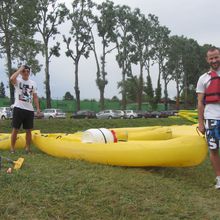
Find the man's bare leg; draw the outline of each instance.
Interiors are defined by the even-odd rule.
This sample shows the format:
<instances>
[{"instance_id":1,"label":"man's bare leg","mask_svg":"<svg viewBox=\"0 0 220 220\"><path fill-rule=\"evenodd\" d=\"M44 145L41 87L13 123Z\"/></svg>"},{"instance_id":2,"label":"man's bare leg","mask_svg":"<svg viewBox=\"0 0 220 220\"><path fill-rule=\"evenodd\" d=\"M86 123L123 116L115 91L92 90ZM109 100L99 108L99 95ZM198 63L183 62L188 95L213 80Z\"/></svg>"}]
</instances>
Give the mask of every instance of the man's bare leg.
<instances>
[{"instance_id":1,"label":"man's bare leg","mask_svg":"<svg viewBox=\"0 0 220 220\"><path fill-rule=\"evenodd\" d=\"M11 135L11 150L10 148L12 154L13 153L15 152L15 147L18 131L18 129L13 128Z\"/></svg>"},{"instance_id":2,"label":"man's bare leg","mask_svg":"<svg viewBox=\"0 0 220 220\"><path fill-rule=\"evenodd\" d=\"M32 138L31 129L27 129L26 132L26 142L25 149L27 153L30 152L30 146Z\"/></svg>"}]
</instances>

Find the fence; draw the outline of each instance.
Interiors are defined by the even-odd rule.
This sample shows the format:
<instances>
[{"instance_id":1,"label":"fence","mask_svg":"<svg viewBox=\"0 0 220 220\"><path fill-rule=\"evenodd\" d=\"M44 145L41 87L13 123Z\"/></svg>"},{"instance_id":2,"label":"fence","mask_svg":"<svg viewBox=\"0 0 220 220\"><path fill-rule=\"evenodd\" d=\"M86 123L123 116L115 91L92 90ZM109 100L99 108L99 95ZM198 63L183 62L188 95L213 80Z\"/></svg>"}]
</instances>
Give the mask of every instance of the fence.
<instances>
[{"instance_id":1,"label":"fence","mask_svg":"<svg viewBox=\"0 0 220 220\"><path fill-rule=\"evenodd\" d=\"M57 108L61 109L66 112L72 112L76 111L76 101L74 100L51 100L52 109L53 108ZM100 105L98 101L92 100L82 100L80 103L81 110L86 109L92 110L96 112L100 111ZM120 101L115 101L105 100L105 109L121 109L121 106ZM10 106L10 100L7 98L0 98L0 107L5 106ZM148 103L143 103L142 106L142 110L150 111L153 110L150 104ZM131 104L127 104L127 109L137 110L138 106L137 103L129 103ZM39 99L40 106L41 110L44 110L46 107L46 100L44 99ZM163 111L164 109L164 104L158 104L157 106L157 110L159 111Z\"/></svg>"}]
</instances>

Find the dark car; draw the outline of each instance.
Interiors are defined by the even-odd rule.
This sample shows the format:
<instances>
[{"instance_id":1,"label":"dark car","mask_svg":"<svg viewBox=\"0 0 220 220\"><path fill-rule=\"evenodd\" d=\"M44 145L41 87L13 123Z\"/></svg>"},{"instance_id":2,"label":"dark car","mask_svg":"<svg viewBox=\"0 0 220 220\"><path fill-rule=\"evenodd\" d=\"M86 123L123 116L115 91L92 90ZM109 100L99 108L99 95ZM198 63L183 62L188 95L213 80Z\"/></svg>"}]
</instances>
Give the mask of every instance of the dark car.
<instances>
[{"instance_id":1,"label":"dark car","mask_svg":"<svg viewBox=\"0 0 220 220\"><path fill-rule=\"evenodd\" d=\"M96 113L94 111L88 110L79 110L81 111L74 112L72 116L70 117L73 118L78 119L82 119L86 118L87 119L92 118L96 118Z\"/></svg>"},{"instance_id":2,"label":"dark car","mask_svg":"<svg viewBox=\"0 0 220 220\"><path fill-rule=\"evenodd\" d=\"M160 118L161 117L161 113L157 111L153 111L149 112L147 111L143 113L143 117L146 118Z\"/></svg>"},{"instance_id":3,"label":"dark car","mask_svg":"<svg viewBox=\"0 0 220 220\"><path fill-rule=\"evenodd\" d=\"M144 111L140 114L142 118L151 118L152 117L150 112L146 111Z\"/></svg>"}]
</instances>

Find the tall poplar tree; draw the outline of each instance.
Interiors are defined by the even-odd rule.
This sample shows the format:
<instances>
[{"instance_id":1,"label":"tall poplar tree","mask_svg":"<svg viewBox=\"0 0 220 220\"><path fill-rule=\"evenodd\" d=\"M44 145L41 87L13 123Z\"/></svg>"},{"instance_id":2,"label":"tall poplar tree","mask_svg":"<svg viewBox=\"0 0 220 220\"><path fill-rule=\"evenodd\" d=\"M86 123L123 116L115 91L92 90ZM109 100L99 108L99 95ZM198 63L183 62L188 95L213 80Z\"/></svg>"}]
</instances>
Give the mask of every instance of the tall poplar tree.
<instances>
[{"instance_id":1,"label":"tall poplar tree","mask_svg":"<svg viewBox=\"0 0 220 220\"><path fill-rule=\"evenodd\" d=\"M36 10L38 15L37 18L37 30L40 34L42 38L42 52L45 59L45 80L46 102L47 108L51 108L51 100L50 79L50 75L49 66L51 59L52 56L60 56L59 49L60 51L60 44L58 41L54 46L50 47L50 41L55 39L56 35L59 34L58 27L61 23L63 23L67 12L66 7L62 4L58 4L58 0L38 0L37 10Z\"/></svg>"},{"instance_id":2,"label":"tall poplar tree","mask_svg":"<svg viewBox=\"0 0 220 220\"><path fill-rule=\"evenodd\" d=\"M100 61L97 54L97 50L94 43L92 49L95 55L96 62L97 66L97 74L96 83L99 89L100 95L100 108L104 110L104 105L105 97L104 99L105 88L108 83L107 77L106 66L106 58L107 54L111 53L116 47L111 45L111 43L115 42L116 34L115 36L115 31L116 19L114 3L108 0L97 6L97 8L99 11L100 15L95 18L95 24L97 25L98 35L101 39L102 48L101 50L101 54Z\"/></svg>"},{"instance_id":3,"label":"tall poplar tree","mask_svg":"<svg viewBox=\"0 0 220 220\"><path fill-rule=\"evenodd\" d=\"M82 56L83 57L87 58L89 57L89 53L91 49L91 43L92 39L90 29L91 25L90 23L93 16L92 13L92 9L94 5L92 1L90 0L74 0L72 4L72 9L67 11L69 12L68 13L67 17L71 24L69 34L71 35L68 37L64 35L63 36L64 41L66 44L66 56L72 58L75 69L74 75L75 77L75 83L74 87L77 106L77 110L80 110L80 100L79 77L79 62Z\"/></svg>"}]
</instances>

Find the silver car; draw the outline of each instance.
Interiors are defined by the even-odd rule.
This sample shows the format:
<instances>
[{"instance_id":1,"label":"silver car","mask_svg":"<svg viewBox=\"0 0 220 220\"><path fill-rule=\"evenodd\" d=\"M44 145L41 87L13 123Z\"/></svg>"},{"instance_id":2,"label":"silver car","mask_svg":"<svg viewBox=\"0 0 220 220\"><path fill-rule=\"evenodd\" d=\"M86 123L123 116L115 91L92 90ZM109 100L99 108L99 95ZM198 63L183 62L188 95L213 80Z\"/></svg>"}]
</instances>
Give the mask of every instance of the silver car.
<instances>
[{"instance_id":1,"label":"silver car","mask_svg":"<svg viewBox=\"0 0 220 220\"><path fill-rule=\"evenodd\" d=\"M66 118L66 113L64 112L60 109L51 108L49 109L45 109L43 112L44 118L47 119L62 118L66 119L64 118Z\"/></svg>"},{"instance_id":2,"label":"silver car","mask_svg":"<svg viewBox=\"0 0 220 220\"><path fill-rule=\"evenodd\" d=\"M98 112L96 115L96 117L99 119L118 119L124 117L120 114L122 113L118 110L105 110Z\"/></svg>"},{"instance_id":3,"label":"silver car","mask_svg":"<svg viewBox=\"0 0 220 220\"><path fill-rule=\"evenodd\" d=\"M131 119L136 118L138 118L138 116L137 112L136 112L133 110L125 110L125 118Z\"/></svg>"},{"instance_id":4,"label":"silver car","mask_svg":"<svg viewBox=\"0 0 220 220\"><path fill-rule=\"evenodd\" d=\"M12 111L10 107L0 107L0 119L3 120L12 118Z\"/></svg>"}]
</instances>

